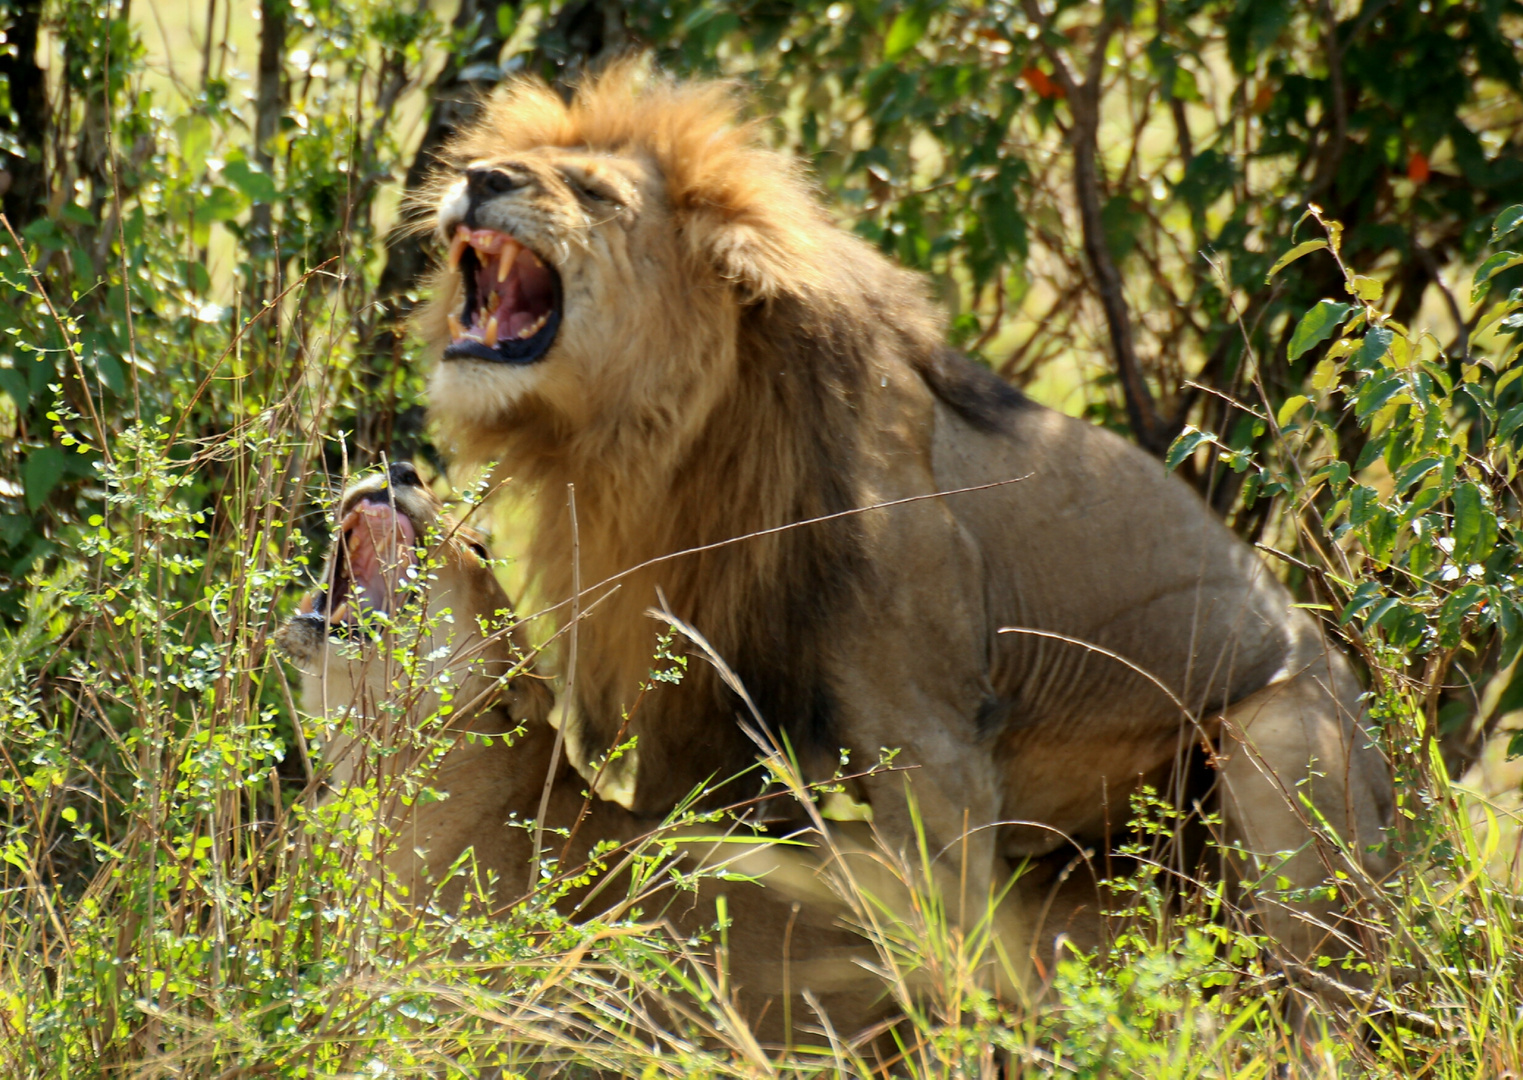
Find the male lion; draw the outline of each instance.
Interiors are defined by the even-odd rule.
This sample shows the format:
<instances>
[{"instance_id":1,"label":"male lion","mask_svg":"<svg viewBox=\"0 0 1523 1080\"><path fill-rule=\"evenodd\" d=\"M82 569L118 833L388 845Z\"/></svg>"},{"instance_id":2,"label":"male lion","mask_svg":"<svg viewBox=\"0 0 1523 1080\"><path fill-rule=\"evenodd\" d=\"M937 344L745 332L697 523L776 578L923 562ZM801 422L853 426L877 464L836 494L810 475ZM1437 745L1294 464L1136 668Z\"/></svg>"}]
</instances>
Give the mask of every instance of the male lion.
<instances>
[{"instance_id":1,"label":"male lion","mask_svg":"<svg viewBox=\"0 0 1523 1080\"><path fill-rule=\"evenodd\" d=\"M463 909L470 884L499 912L528 894L532 880L535 824L543 825L544 852L576 876L601 840L637 845L652 834L652 825L612 802L584 798L585 781L552 753L556 734L546 719L552 699L544 683L524 671L525 644L517 627L505 628L513 606L485 560L478 535L448 517L411 465L399 463L354 483L339 500L339 529L319 587L277 633L277 642L302 671L304 708L333 721L324 749L329 785L338 791L373 772L390 843L379 860L414 906L454 914ZM675 836L686 872L706 868L760 878L760 883L700 878L696 891L649 888L638 900L646 916L664 918L684 940L713 929L723 895L730 915L725 984L739 1021L730 1037L793 1042L788 1024L816 1024L815 1006L845 1035L867 1028L895 1012L896 1003L866 964L882 966L899 929L891 928L872 944L842 924L854 921L847 905L816 880L822 865L808 847L717 836L711 825ZM609 869L563 899L564 914L629 916L630 899L618 852L598 857ZM861 881L874 865L861 844L835 836L822 848L836 859L852 858L854 876ZM428 726L453 741L429 759L437 744L420 737ZM407 780L425 782L443 798L420 800ZM448 874L469 850L473 872ZM441 690L451 692L452 711L441 718ZM877 894L887 893L881 876L869 882Z\"/></svg>"},{"instance_id":2,"label":"male lion","mask_svg":"<svg viewBox=\"0 0 1523 1080\"><path fill-rule=\"evenodd\" d=\"M1262 562L1156 461L1115 435L1040 407L949 348L923 281L829 221L794 162L762 145L760 127L741 122L730 85L648 78L626 63L583 85L570 103L535 81L517 81L453 142L436 198L438 234L451 246L421 326L441 357L431 383L432 409L457 459L491 461L537 494L529 561L549 597L599 604L582 626L568 740L584 768L626 728L639 742L622 798L638 814L660 814L694 788L740 772L756 749L736 720L748 712L717 671L697 664L683 683L634 700L658 632L645 613L658 594L730 664L766 726L784 733L809 770L828 770L843 746L861 762L898 747L932 848L967 855L970 889L986 889L1006 861L1102 842L1140 782L1184 784L1191 747L1207 744L1230 839L1299 887L1323 882L1337 853L1314 843L1307 823L1320 815L1372 872L1394 799L1387 766L1361 723L1360 688L1350 667ZM916 825L900 779L883 778L864 791L878 826L904 843ZM1301 915L1269 911L1270 927L1295 954L1312 952L1326 931ZM1201 787L1175 793L1185 806L1207 794Z\"/></svg>"}]
</instances>

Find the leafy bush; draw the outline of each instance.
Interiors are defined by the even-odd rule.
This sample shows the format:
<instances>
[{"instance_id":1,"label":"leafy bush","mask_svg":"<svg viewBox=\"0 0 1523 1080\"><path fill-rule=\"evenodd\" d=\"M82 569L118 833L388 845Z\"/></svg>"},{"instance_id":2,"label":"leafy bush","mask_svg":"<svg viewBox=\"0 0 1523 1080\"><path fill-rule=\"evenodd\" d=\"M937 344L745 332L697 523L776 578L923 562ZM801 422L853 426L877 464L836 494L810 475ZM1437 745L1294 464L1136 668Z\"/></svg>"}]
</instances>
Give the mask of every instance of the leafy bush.
<instances>
[{"instance_id":1,"label":"leafy bush","mask_svg":"<svg viewBox=\"0 0 1523 1080\"><path fill-rule=\"evenodd\" d=\"M1517 855L1500 810L1452 782L1523 705L1516 480L1523 427L1519 261L1519 200L1517 5L1474 2L1341 8L1257 0L1087 5L462 3L448 27L433 11L376 0L260 3L259 43L205 34L200 79L163 80L126 6L1 0L0 139L8 227L0 238L0 631L0 1060L7 1075L470 1075L556 1063L642 1076L796 1074L1261 1076L1289 1061L1384 1075L1502 1075L1523 1070ZM401 331L427 251L393 232L396 187L415 184L469 97L513 68L563 74L626 45L646 46L675 70L738 73L781 115L774 137L814 162L845 222L932 277L953 309L953 337L1017 383L1131 434L1177 469L1279 568L1370 672L1371 709L1398 770L1404 875L1368 893L1365 934L1344 970L1296 971L1234 914L1234 894L1146 872L1120 883L1109 949L1040 959L1045 998L1002 1002L969 975L982 944L962 939L928 898L911 925L880 930L884 991L912 1012L893 1061L831 1035L768 1057L748 1037L703 961L723 942L649 934L638 884L623 918L579 926L555 913L550 887L501 920L411 917L355 859L376 837L356 790L348 814L310 808L308 743L319 735L267 643L324 539L331 494L351 472L392 456L430 462L417 353ZM695 1003L676 1020L646 1007L681 986ZM638 855L652 884L670 860L659 844ZM1475 281L1469 296L1447 284L1462 267Z\"/></svg>"}]
</instances>

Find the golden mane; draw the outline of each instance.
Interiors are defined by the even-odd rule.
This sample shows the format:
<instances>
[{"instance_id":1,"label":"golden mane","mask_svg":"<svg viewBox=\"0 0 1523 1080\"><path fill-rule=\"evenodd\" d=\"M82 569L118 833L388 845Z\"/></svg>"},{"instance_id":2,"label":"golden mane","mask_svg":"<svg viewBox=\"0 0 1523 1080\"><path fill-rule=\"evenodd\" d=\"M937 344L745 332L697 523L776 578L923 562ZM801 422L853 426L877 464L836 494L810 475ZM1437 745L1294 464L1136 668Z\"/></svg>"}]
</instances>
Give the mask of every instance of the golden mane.
<instances>
[{"instance_id":1,"label":"golden mane","mask_svg":"<svg viewBox=\"0 0 1523 1080\"><path fill-rule=\"evenodd\" d=\"M582 148L595 151L649 155L664 178L672 207L691 220L686 234L692 258L730 261L729 276L746 284L756 298L773 296L791 287L820 288L827 284L818 274L822 243L836 234L795 162L764 145L764 124L745 118L745 96L739 84L727 81L681 82L648 71L637 58L618 61L579 85L570 103L537 79L519 78L491 99L480 120L450 145L447 159L453 164L541 147ZM728 252L705 250L714 228L726 229Z\"/></svg>"}]
</instances>

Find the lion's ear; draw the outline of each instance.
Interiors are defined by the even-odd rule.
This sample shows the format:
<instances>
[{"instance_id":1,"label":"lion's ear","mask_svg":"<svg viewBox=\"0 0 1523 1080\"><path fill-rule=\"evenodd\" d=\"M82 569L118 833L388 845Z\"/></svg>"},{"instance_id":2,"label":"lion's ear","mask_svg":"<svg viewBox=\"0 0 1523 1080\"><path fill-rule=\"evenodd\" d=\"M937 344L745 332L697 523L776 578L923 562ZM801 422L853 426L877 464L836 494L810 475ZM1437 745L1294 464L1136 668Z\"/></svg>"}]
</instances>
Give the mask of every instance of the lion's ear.
<instances>
[{"instance_id":1,"label":"lion's ear","mask_svg":"<svg viewBox=\"0 0 1523 1080\"><path fill-rule=\"evenodd\" d=\"M734 285L743 303L761 302L808 289L808 268L816 264L809 229L790 227L790 223L777 220L777 215L759 219L748 215L725 214L714 207L696 210L690 217L690 236L697 257Z\"/></svg>"}]
</instances>

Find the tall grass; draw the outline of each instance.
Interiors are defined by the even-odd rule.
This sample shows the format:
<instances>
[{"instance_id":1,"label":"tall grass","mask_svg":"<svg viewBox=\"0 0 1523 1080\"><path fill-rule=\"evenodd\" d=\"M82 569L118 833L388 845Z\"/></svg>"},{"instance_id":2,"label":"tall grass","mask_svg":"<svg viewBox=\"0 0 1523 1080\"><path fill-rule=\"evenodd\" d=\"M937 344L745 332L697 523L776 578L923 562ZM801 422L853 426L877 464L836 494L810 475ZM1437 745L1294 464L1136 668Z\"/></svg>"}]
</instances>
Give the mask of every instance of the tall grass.
<instances>
[{"instance_id":1,"label":"tall grass","mask_svg":"<svg viewBox=\"0 0 1523 1080\"><path fill-rule=\"evenodd\" d=\"M1188 429L1169 456L1246 475L1236 512L1268 520L1266 555L1370 672L1370 709L1398 776L1402 872L1390 881L1327 884L1362 896L1346 957L1314 970L1288 963L1240 908L1273 900L1280 882L1261 882L1255 897L1219 881L1184 879L1150 855L1176 838L1177 809L1145 797L1112 875L1104 948L1090 954L1064 943L1034 958L965 918L924 852L857 851L873 874L833 875L834 904L870 945L865 968L898 1024L849 1031L805 999L791 1003L792 1045L761 1046L732 996L725 919L701 933L675 929L665 906L695 884L672 836L727 824L678 813L667 833L577 867L546 864L530 897L500 916L416 909L359 854L392 844L375 781L320 803L322 721L305 714L270 637L314 572L334 501L376 411L399 417L420 403L419 367L408 345L382 365L369 352L380 258L363 175L390 136L343 119L387 86L370 70L343 108L312 108L316 126L286 149L301 186L277 240L254 226L274 187L209 88L171 127L142 99L120 109L100 136L95 195L0 240L12 364L0 368L0 424L29 446L0 495L26 509L0 519L12 587L0 608L0 1074L9 1077L477 1076L546 1073L669 1076L1268 1077L1282 1074L1476 1078L1523 1074L1523 837L1514 803L1460 785L1453 746L1500 731L1523 703L1517 473L1523 402L1516 343L1523 297L1514 291L1459 357L1385 315L1378 286L1343 266L1332 222L1299 257L1333 260L1346 290L1309 312L1290 345L1315 364L1304 390L1276 408L1249 369L1237 405L1273 437L1262 455L1227 433ZM595 918L569 918L563 899L587 879L608 880L615 899ZM209 250L236 240L240 263L215 289L206 271ZM1507 212L1492 239L1507 244L1523 214ZM1340 445L1343 415L1355 417L1360 446ZM784 758L771 759L773 774L803 792ZM427 790L420 770L386 782ZM1031 967L1027 985L990 977ZM1509 257L1482 266L1478 291Z\"/></svg>"},{"instance_id":2,"label":"tall grass","mask_svg":"<svg viewBox=\"0 0 1523 1080\"><path fill-rule=\"evenodd\" d=\"M315 476L332 393L306 364L223 433L186 441L188 405L102 433L87 414L55 409L60 445L97 461L104 499L55 568L28 581L23 618L4 638L4 915L0 927L0 1047L6 1076L471 1075L561 1065L616 1075L1268 1076L1280 1071L1408 1076L1500 1076L1523 1069L1523 987L1520 983L1518 842L1505 810L1450 781L1433 724L1444 671L1396 641L1414 610L1437 645L1450 630L1466 582L1478 582L1499 609L1511 600L1511 525L1497 488L1480 491L1486 516L1469 526L1459 488L1475 470L1503 469L1513 450L1498 442L1425 475L1444 492L1396 482L1372 489L1374 510L1338 536L1336 506L1314 534L1305 523L1316 484L1358 489L1325 462L1313 411L1394 372L1411 379L1386 436L1462 439L1451 394L1499 380L1444 382L1437 361L1415 354L1358 359L1380 315L1373 306L1342 352L1354 362L1324 382L1324 399L1281 411L1280 459L1243 462L1264 489L1286 476L1284 521L1304 527L1303 545L1332 555L1306 572L1332 583L1347 633L1372 666L1372 710L1399 769L1404 871L1370 888L1348 963L1310 971L1285 962L1235 909L1242 896L1221 883L1180 880L1146 857L1153 839L1171 839L1178 811L1154 798L1138 802L1130 872L1113 883L1107 948L1038 956L1029 992L995 994L986 973L1001 943L947 915L951 900L916 856L872 856L908 899L886 904L878 888L838 880L840 909L877 949L872 976L906 1021L861 1037L813 1014L793 1017L799 1037L790 1049L761 1048L728 998L724 925L693 939L663 923L660 881L679 868L669 839L602 856L586 869L546 866L552 882L642 867L607 916L584 922L559 914L553 883L501 917L415 910L355 855L388 840L373 788L315 804L321 722L302 713L269 637L314 564L314 543L294 515L309 499L321 516L342 476ZM1443 557L1420 554L1421 529L1397 560L1379 555L1379 513L1400 514L1403 496L1441 506L1431 543ZM192 493L213 467L225 479L209 504ZM1358 619L1373 582L1385 609ZM239 401L238 378L219 392Z\"/></svg>"}]
</instances>

